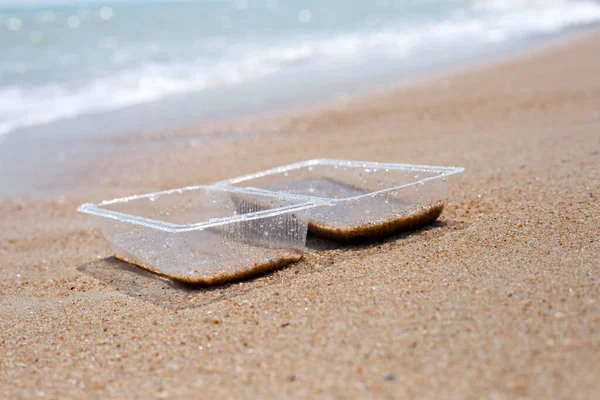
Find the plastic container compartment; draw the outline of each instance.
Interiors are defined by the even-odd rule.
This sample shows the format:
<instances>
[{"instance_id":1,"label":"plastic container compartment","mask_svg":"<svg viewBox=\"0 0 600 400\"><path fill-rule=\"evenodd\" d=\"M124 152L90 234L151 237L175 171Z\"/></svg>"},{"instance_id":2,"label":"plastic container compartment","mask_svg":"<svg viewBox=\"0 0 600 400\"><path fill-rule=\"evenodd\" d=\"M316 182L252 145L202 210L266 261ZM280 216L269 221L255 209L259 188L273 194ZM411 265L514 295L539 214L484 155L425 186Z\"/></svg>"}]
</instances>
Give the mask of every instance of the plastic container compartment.
<instances>
[{"instance_id":1,"label":"plastic container compartment","mask_svg":"<svg viewBox=\"0 0 600 400\"><path fill-rule=\"evenodd\" d=\"M288 165L220 182L215 185L238 187L250 187L277 193L301 201L326 200L330 207L315 207L309 211L309 232L327 238L337 240L347 240L359 238L376 239L433 222L437 219L442 211L447 191L447 177L463 171L462 167L445 167L321 159L317 159Z\"/></svg>"},{"instance_id":2,"label":"plastic container compartment","mask_svg":"<svg viewBox=\"0 0 600 400\"><path fill-rule=\"evenodd\" d=\"M222 283L274 269L299 260L304 250L307 232L307 217L305 212L313 206L312 202L241 189L207 186L197 186L117 199L96 204L82 204L78 211L103 217L102 231L117 258L181 281L208 284Z\"/></svg>"}]
</instances>

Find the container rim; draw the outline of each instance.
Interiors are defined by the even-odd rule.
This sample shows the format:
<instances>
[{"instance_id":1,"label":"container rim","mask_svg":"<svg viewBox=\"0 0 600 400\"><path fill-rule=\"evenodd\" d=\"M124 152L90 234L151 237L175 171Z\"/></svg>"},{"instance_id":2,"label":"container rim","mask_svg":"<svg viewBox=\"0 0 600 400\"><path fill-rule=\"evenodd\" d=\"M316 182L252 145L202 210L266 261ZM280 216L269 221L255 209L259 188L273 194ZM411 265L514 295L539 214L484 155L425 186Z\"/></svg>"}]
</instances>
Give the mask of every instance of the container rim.
<instances>
[{"instance_id":1,"label":"container rim","mask_svg":"<svg viewBox=\"0 0 600 400\"><path fill-rule=\"evenodd\" d=\"M243 188L209 185L197 185L138 195L134 195L95 203L84 203L77 208L79 212L124 222L173 233L201 230L242 221L249 221L304 210L321 205L325 202L305 198L282 196L271 192L249 188ZM223 191L235 193L259 195L281 199L285 198L303 202L286 206L227 217L191 224L177 224L115 211L107 210L101 207L115 204L176 193L181 193L195 190L202 190Z\"/></svg>"},{"instance_id":2,"label":"container rim","mask_svg":"<svg viewBox=\"0 0 600 400\"><path fill-rule=\"evenodd\" d=\"M433 166L413 164L389 163L328 159L314 159L282 166L241 176L227 180L217 182L214 186L241 188L233 185L254 179L318 165L329 165L351 167L394 170L429 172L436 172L441 174L425 178L399 186L391 187L355 196L339 199L335 199L294 194L275 192L264 189L252 187L242 187L246 189L250 189L266 193L275 193L280 196L298 200L313 201L323 200L329 205L345 201L352 201L416 185L424 183L428 181L446 177L463 172L464 167L440 166Z\"/></svg>"}]
</instances>

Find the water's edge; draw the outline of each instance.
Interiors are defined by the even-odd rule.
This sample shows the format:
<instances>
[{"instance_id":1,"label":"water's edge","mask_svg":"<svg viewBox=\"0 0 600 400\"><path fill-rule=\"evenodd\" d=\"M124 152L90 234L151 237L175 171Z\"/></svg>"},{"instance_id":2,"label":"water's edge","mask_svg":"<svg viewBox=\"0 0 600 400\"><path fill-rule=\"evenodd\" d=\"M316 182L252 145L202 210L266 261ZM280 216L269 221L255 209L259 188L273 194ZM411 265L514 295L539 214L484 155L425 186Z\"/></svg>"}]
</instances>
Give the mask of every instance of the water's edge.
<instances>
[{"instance_id":1,"label":"water's edge","mask_svg":"<svg viewBox=\"0 0 600 400\"><path fill-rule=\"evenodd\" d=\"M280 77L280 82L269 81L269 88L280 87L281 92L273 91L257 100L256 95L265 91L260 81L218 90L183 96L162 102L132 107L109 113L99 113L38 127L22 129L0 138L0 197L60 191L69 187L67 176L73 173L74 164L73 160L90 162L94 155L105 152L132 151L135 147L164 146L166 141L120 144L109 139L114 136L133 135L142 131L159 131L179 126L191 126L209 120L229 120L244 116L261 116L312 108L316 104L325 106L340 96L351 97L366 95L382 87L386 88L443 78L445 74L477 67L488 68L500 62L536 51L550 49L557 45L597 31L599 25L595 24L547 36L534 37L529 40L509 46L500 52L494 51L474 57L448 60L443 64L399 74L392 69L383 68L370 79L348 83L342 79L323 79L319 88L309 87L302 81L294 81L291 75ZM185 138L169 137L166 143L181 141L188 142L221 140L217 137ZM177 112L175 116L161 120L159 111L170 107ZM290 90L286 83L295 85L297 89L307 89L303 92ZM257 132L240 132L239 136L253 135ZM109 121L119 121L117 125L111 125ZM100 136L108 140L97 141ZM129 120L131 125L121 125ZM203 113L195 112L202 107Z\"/></svg>"}]
</instances>

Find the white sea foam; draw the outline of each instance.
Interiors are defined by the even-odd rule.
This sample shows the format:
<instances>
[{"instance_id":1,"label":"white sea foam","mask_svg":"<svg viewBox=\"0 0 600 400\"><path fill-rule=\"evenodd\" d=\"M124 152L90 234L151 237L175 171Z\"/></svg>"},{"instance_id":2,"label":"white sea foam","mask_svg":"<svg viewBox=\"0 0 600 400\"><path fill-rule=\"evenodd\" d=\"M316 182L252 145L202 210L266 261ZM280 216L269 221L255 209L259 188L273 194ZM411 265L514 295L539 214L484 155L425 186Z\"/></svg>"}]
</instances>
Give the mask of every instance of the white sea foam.
<instances>
[{"instance_id":1,"label":"white sea foam","mask_svg":"<svg viewBox=\"0 0 600 400\"><path fill-rule=\"evenodd\" d=\"M272 74L299 64L307 64L316 60L350 58L372 51L398 57L408 57L415 52L426 54L428 49L453 51L453 45L467 42L475 47L501 41L517 40L531 34L556 32L566 28L600 21L600 4L592 1L544 0L482 0L470 2L470 8L460 10L451 18L417 26L383 27L375 31L340 34L329 36L295 38L268 44L239 45L218 61L209 61L201 57L189 62L177 62L149 63L89 81L65 84L50 83L34 86L0 86L0 135L22 128L45 124L90 113L114 110L129 106L157 101L167 96L240 83Z\"/></svg>"}]
</instances>

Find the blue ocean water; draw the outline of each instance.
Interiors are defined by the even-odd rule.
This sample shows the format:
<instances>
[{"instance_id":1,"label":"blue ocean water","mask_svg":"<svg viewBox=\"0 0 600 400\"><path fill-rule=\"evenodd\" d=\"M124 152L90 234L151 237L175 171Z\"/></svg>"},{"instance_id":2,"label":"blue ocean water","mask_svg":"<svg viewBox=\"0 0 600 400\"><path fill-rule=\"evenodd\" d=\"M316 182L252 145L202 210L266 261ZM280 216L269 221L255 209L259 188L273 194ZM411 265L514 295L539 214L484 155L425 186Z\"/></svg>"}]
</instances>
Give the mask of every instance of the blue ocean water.
<instances>
[{"instance_id":1,"label":"blue ocean water","mask_svg":"<svg viewBox=\"0 0 600 400\"><path fill-rule=\"evenodd\" d=\"M564 30L600 21L600 3L589 0L220 0L131 2L122 1L49 5L3 5L6 0L0 2L0 136L22 129L102 113L115 113L112 126L119 129L125 110L146 105L154 121L178 121L178 107L161 107L176 98L190 95L185 119L194 118L194 96L206 92L218 100L221 108L256 101L254 94L284 91L288 96L333 85L339 89L352 82L379 74L402 74L501 48L537 35L552 35ZM167 108L169 115L159 116Z\"/></svg>"}]
</instances>

